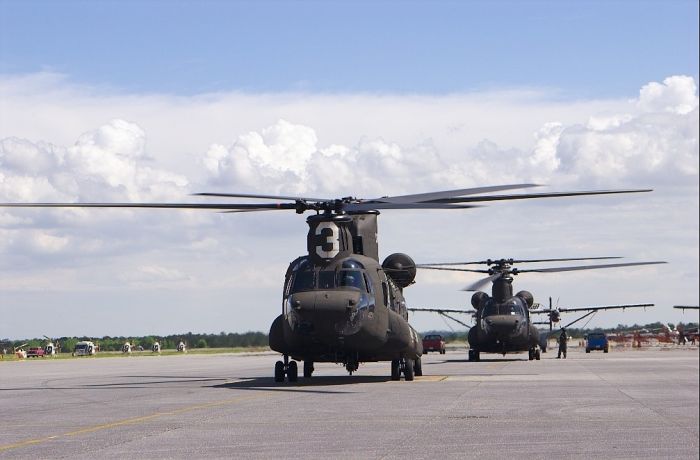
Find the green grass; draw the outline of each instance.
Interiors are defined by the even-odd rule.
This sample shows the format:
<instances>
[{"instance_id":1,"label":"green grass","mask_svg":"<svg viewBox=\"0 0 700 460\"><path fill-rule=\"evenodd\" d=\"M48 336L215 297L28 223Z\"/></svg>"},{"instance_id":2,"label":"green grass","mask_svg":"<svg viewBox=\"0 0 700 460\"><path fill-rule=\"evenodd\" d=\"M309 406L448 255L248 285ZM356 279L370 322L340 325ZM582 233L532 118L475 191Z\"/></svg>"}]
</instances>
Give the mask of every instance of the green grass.
<instances>
[{"instance_id":1,"label":"green grass","mask_svg":"<svg viewBox=\"0 0 700 460\"><path fill-rule=\"evenodd\" d=\"M73 359L117 358L138 357L151 357L175 355L183 355L186 353L180 353L175 350L168 349L160 351L162 353L154 353L150 350L140 351L135 351L130 354L125 354L119 351L113 351L99 352L93 356L79 356L75 357L70 353L60 353L52 357L36 358L29 358L21 361L39 361ZM189 349L186 354L191 354L195 355L208 354L239 353L270 351L269 347L236 347L232 348L201 348ZM0 363L7 362L20 361L15 355L3 355Z\"/></svg>"}]
</instances>

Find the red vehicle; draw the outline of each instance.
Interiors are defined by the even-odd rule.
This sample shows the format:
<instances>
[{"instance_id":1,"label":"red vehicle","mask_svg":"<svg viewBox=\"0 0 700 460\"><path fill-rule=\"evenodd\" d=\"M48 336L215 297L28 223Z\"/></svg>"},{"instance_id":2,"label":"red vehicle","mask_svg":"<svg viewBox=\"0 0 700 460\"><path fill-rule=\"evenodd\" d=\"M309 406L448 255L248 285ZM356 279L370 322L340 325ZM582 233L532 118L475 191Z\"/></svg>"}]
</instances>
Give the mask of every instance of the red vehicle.
<instances>
[{"instance_id":1,"label":"red vehicle","mask_svg":"<svg viewBox=\"0 0 700 460\"><path fill-rule=\"evenodd\" d=\"M441 335L435 334L431 334L425 336L422 341L423 345L423 351L426 355L430 351L436 351L441 354L445 354L445 343L444 339Z\"/></svg>"},{"instance_id":2,"label":"red vehicle","mask_svg":"<svg viewBox=\"0 0 700 460\"><path fill-rule=\"evenodd\" d=\"M44 348L40 347L30 347L27 351L27 356L28 358L35 357L44 357L46 354Z\"/></svg>"}]
</instances>

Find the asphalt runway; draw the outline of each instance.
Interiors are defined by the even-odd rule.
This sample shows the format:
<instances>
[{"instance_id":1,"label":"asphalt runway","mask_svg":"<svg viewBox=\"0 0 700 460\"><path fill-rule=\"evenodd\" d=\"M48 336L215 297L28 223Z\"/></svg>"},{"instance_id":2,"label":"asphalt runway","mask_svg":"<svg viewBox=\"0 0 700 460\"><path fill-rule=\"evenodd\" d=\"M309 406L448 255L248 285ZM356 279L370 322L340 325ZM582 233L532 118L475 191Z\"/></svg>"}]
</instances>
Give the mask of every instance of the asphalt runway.
<instances>
[{"instance_id":1,"label":"asphalt runway","mask_svg":"<svg viewBox=\"0 0 700 460\"><path fill-rule=\"evenodd\" d=\"M237 355L227 354L61 360L50 359L0 363L0 458L319 458L633 458L699 458L699 356L697 348L632 351L587 354L572 349L567 360L557 360L551 351L540 361L529 362L523 355L494 356L479 363L467 363L465 351L424 356L424 376L411 382L389 380L389 363L365 363L354 376L348 376L340 365L317 364L313 379L301 379L295 384L276 384L271 377L277 354Z\"/></svg>"}]
</instances>

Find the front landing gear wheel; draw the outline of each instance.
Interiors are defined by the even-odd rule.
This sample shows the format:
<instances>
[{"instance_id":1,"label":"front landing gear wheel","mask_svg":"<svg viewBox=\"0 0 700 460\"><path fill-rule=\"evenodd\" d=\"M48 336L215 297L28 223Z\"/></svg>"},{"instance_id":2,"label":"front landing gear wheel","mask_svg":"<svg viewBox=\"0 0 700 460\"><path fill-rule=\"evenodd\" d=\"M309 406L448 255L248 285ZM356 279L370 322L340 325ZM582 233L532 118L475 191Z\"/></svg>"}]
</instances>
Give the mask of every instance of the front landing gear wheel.
<instances>
[{"instance_id":1,"label":"front landing gear wheel","mask_svg":"<svg viewBox=\"0 0 700 460\"><path fill-rule=\"evenodd\" d=\"M404 366L403 367L403 371L405 378L406 381L413 381L414 379L414 362L413 360L408 358L404 358L403 362Z\"/></svg>"},{"instance_id":2,"label":"front landing gear wheel","mask_svg":"<svg viewBox=\"0 0 700 460\"><path fill-rule=\"evenodd\" d=\"M298 368L297 363L296 361L292 361L288 363L287 373L288 381L291 382L296 382L298 379Z\"/></svg>"},{"instance_id":3,"label":"front landing gear wheel","mask_svg":"<svg viewBox=\"0 0 700 460\"><path fill-rule=\"evenodd\" d=\"M529 349L528 352L528 358L530 361L534 359L535 357L535 350L533 349Z\"/></svg>"},{"instance_id":4,"label":"front landing gear wheel","mask_svg":"<svg viewBox=\"0 0 700 460\"><path fill-rule=\"evenodd\" d=\"M415 359L414 366L414 375L417 376L421 376L423 375L422 370L422 365L421 358L419 357Z\"/></svg>"},{"instance_id":5,"label":"front landing gear wheel","mask_svg":"<svg viewBox=\"0 0 700 460\"><path fill-rule=\"evenodd\" d=\"M536 349L535 354L535 360L540 360L541 358L540 350L538 349Z\"/></svg>"},{"instance_id":6,"label":"front landing gear wheel","mask_svg":"<svg viewBox=\"0 0 700 460\"><path fill-rule=\"evenodd\" d=\"M311 378L314 368L313 361L304 360L304 364L303 369L303 374L304 378Z\"/></svg>"},{"instance_id":7,"label":"front landing gear wheel","mask_svg":"<svg viewBox=\"0 0 700 460\"><path fill-rule=\"evenodd\" d=\"M275 382L284 382L285 374L284 363L281 361L277 361L275 364L274 376Z\"/></svg>"},{"instance_id":8,"label":"front landing gear wheel","mask_svg":"<svg viewBox=\"0 0 700 460\"><path fill-rule=\"evenodd\" d=\"M470 349L468 353L468 360L471 362L476 362L480 361L480 353L478 350Z\"/></svg>"},{"instance_id":9,"label":"front landing gear wheel","mask_svg":"<svg viewBox=\"0 0 700 460\"><path fill-rule=\"evenodd\" d=\"M392 360L391 363L391 380L396 381L400 380L400 360Z\"/></svg>"}]
</instances>

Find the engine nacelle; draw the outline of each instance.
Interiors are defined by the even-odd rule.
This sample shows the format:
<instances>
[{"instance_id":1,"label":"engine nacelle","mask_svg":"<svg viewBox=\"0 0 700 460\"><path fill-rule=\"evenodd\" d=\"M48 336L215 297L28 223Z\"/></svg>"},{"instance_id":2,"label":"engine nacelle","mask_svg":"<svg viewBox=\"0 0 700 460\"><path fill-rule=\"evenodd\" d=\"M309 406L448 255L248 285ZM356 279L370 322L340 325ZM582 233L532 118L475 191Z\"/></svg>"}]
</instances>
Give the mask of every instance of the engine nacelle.
<instances>
[{"instance_id":1,"label":"engine nacelle","mask_svg":"<svg viewBox=\"0 0 700 460\"><path fill-rule=\"evenodd\" d=\"M388 256L382 263L382 267L395 284L401 288L404 288L413 283L416 275L416 268L415 263L411 257L402 253L395 253Z\"/></svg>"},{"instance_id":2,"label":"engine nacelle","mask_svg":"<svg viewBox=\"0 0 700 460\"><path fill-rule=\"evenodd\" d=\"M478 310L489 298L488 294L485 293L480 291L478 291L473 294L471 299L471 303L474 308Z\"/></svg>"},{"instance_id":3,"label":"engine nacelle","mask_svg":"<svg viewBox=\"0 0 700 460\"><path fill-rule=\"evenodd\" d=\"M534 298L532 294L528 291L522 290L517 293L516 296L521 298L527 305L528 309L532 309L534 302Z\"/></svg>"}]
</instances>

